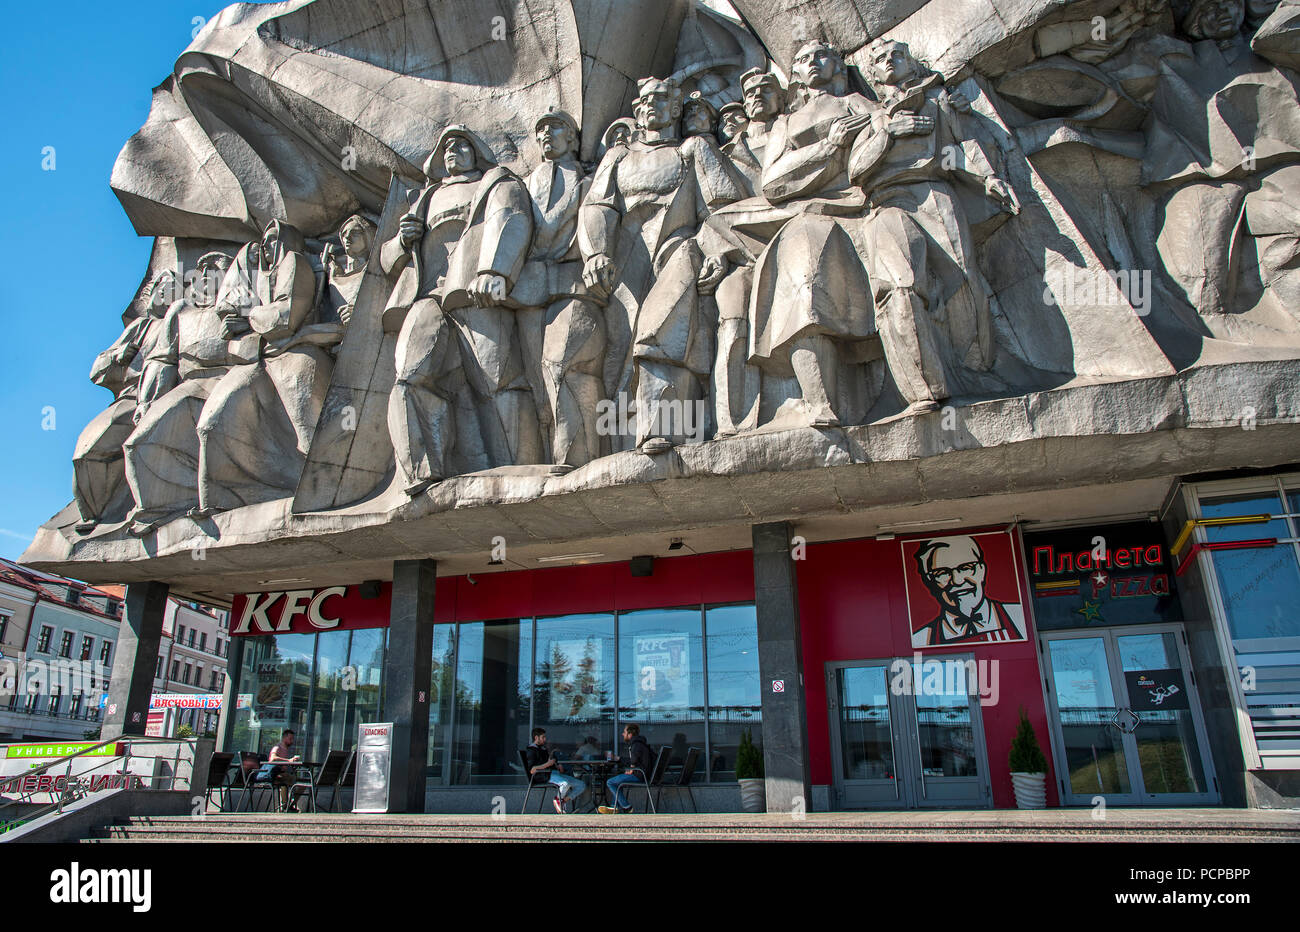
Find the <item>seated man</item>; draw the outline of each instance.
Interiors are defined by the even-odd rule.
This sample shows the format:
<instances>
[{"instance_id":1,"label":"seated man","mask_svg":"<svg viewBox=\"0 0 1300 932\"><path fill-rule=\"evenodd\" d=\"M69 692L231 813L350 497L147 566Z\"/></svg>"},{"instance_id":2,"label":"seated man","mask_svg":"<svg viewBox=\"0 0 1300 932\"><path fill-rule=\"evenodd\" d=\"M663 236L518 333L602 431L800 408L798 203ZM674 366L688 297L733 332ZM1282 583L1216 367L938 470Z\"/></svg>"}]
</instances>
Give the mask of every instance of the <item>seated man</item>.
<instances>
[{"instance_id":1,"label":"seated man","mask_svg":"<svg viewBox=\"0 0 1300 932\"><path fill-rule=\"evenodd\" d=\"M622 792L622 787L629 783L644 783L653 766L653 758L647 740L639 734L639 726L635 724L627 724L623 731L623 739L628 742L628 756L627 769L621 774L611 777L607 782L607 787L612 793L612 806L602 806L598 809L601 814L630 813L632 808Z\"/></svg>"},{"instance_id":2,"label":"seated man","mask_svg":"<svg viewBox=\"0 0 1300 932\"><path fill-rule=\"evenodd\" d=\"M548 782L557 786L557 793L553 803L557 813L573 812L573 802L581 796L587 789L583 782L562 772L564 766L546 749L547 739L545 729L535 728L532 733L533 742L525 749L529 780L533 783Z\"/></svg>"},{"instance_id":3,"label":"seated man","mask_svg":"<svg viewBox=\"0 0 1300 932\"><path fill-rule=\"evenodd\" d=\"M272 747L269 753L267 764L273 764L277 762L300 763L302 757L291 754L296 732L287 728L282 734L281 742ZM291 774L283 767L272 767L270 774L270 782L276 787L281 810L298 812L296 806L291 806L288 799L289 788L293 781Z\"/></svg>"}]
</instances>

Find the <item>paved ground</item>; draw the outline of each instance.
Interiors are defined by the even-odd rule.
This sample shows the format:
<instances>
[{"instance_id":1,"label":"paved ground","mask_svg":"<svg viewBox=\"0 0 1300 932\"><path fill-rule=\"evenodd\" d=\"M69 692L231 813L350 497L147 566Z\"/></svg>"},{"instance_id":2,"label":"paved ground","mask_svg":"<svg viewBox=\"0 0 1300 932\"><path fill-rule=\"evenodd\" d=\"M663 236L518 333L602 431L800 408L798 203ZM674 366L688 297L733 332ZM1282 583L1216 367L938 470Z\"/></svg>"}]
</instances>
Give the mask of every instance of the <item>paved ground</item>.
<instances>
[{"instance_id":1,"label":"paved ground","mask_svg":"<svg viewBox=\"0 0 1300 932\"><path fill-rule=\"evenodd\" d=\"M403 841L711 841L760 840L855 841L1103 841L1212 842L1235 841L1300 842L1300 810L1192 809L1109 809L1104 819L1094 818L1093 810L1056 809L1039 811L997 810L934 812L812 813L801 819L779 814L749 815L729 813L645 816L555 815L448 815L214 814L203 817L141 817L98 831L98 841L341 841L364 842Z\"/></svg>"}]
</instances>

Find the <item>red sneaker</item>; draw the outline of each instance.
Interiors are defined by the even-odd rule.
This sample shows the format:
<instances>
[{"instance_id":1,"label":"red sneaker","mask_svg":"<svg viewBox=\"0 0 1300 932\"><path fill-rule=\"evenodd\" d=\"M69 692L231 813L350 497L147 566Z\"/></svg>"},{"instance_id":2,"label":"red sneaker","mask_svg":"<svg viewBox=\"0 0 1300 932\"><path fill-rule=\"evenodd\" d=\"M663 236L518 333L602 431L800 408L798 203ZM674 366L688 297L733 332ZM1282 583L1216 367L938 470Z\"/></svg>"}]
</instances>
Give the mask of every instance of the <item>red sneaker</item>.
<instances>
[{"instance_id":1,"label":"red sneaker","mask_svg":"<svg viewBox=\"0 0 1300 932\"><path fill-rule=\"evenodd\" d=\"M565 814L564 800L558 796L553 799L554 808L557 814Z\"/></svg>"}]
</instances>

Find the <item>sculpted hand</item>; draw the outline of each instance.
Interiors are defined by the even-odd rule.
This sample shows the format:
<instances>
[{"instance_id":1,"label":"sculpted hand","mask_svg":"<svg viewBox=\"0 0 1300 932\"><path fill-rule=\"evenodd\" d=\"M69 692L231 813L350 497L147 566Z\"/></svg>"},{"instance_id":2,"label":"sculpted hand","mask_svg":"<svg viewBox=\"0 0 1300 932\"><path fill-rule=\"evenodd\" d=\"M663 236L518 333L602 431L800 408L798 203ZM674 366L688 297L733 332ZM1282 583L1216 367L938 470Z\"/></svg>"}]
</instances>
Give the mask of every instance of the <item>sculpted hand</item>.
<instances>
[{"instance_id":1,"label":"sculpted hand","mask_svg":"<svg viewBox=\"0 0 1300 932\"><path fill-rule=\"evenodd\" d=\"M1019 203L1013 189L1005 180L995 177L990 177L985 180L985 192L1001 206L1004 211L1013 215L1018 215L1020 208Z\"/></svg>"},{"instance_id":2,"label":"sculpted hand","mask_svg":"<svg viewBox=\"0 0 1300 932\"><path fill-rule=\"evenodd\" d=\"M971 109L971 101L961 92L957 90L947 90L947 99L950 106L955 110L961 113L969 113Z\"/></svg>"},{"instance_id":3,"label":"sculpted hand","mask_svg":"<svg viewBox=\"0 0 1300 932\"><path fill-rule=\"evenodd\" d=\"M934 128L934 119L928 116L911 113L901 113L891 119L887 127L891 136L898 137L910 135L921 135L931 133Z\"/></svg>"},{"instance_id":4,"label":"sculpted hand","mask_svg":"<svg viewBox=\"0 0 1300 932\"><path fill-rule=\"evenodd\" d=\"M401 245L405 248L409 248L423 238L424 224L420 218L412 214L406 214L399 221L399 233Z\"/></svg>"},{"instance_id":5,"label":"sculpted hand","mask_svg":"<svg viewBox=\"0 0 1300 932\"><path fill-rule=\"evenodd\" d=\"M475 278L468 287L468 291L475 306L482 308L501 304L505 301L507 294L507 282L503 276L493 273L482 273Z\"/></svg>"},{"instance_id":6,"label":"sculpted hand","mask_svg":"<svg viewBox=\"0 0 1300 932\"><path fill-rule=\"evenodd\" d=\"M861 114L852 116L842 117L833 122L827 136L827 143L836 148L844 146L864 128L870 124L870 116L866 114Z\"/></svg>"},{"instance_id":7,"label":"sculpted hand","mask_svg":"<svg viewBox=\"0 0 1300 932\"><path fill-rule=\"evenodd\" d=\"M339 322L345 326L349 325L353 311L353 306L349 304L341 306L338 310L338 314Z\"/></svg>"},{"instance_id":8,"label":"sculpted hand","mask_svg":"<svg viewBox=\"0 0 1300 932\"><path fill-rule=\"evenodd\" d=\"M585 264L583 274L583 282L592 294L602 301L607 298L613 289L616 277L616 268L611 258L603 254L598 254L589 258Z\"/></svg>"},{"instance_id":9,"label":"sculpted hand","mask_svg":"<svg viewBox=\"0 0 1300 932\"><path fill-rule=\"evenodd\" d=\"M250 332L252 328L247 318L239 315L224 317L222 324L222 335L226 340L236 339Z\"/></svg>"},{"instance_id":10,"label":"sculpted hand","mask_svg":"<svg viewBox=\"0 0 1300 932\"><path fill-rule=\"evenodd\" d=\"M336 246L332 244L326 244L323 249L321 255L321 259L322 267L328 270L332 262L337 263L341 250Z\"/></svg>"},{"instance_id":11,"label":"sculpted hand","mask_svg":"<svg viewBox=\"0 0 1300 932\"><path fill-rule=\"evenodd\" d=\"M727 262L724 256L705 256L700 271L697 277L697 288L701 295L711 295L727 272Z\"/></svg>"}]
</instances>

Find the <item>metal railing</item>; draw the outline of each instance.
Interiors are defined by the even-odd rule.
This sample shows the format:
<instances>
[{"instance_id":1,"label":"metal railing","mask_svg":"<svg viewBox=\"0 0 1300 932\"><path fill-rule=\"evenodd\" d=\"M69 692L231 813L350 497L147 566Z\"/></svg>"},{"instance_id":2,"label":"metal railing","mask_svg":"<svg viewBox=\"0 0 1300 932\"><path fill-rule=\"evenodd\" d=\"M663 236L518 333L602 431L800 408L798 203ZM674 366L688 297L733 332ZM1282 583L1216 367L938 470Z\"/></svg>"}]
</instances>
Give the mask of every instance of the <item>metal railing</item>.
<instances>
[{"instance_id":1,"label":"metal railing","mask_svg":"<svg viewBox=\"0 0 1300 932\"><path fill-rule=\"evenodd\" d=\"M185 781L187 790L193 785L196 738L167 738L123 735L108 739L47 762L20 774L0 777L0 787L10 786L18 780L23 788L31 778L38 778L63 767L62 786L56 789L53 780L47 789L19 789L17 797L0 803L0 836L8 831L52 813L62 813L66 805L86 797L92 790L94 772L104 767L117 767L111 773L98 775L107 778L115 776L124 777L125 789L165 789L159 784L166 783L166 789L174 790L180 775L183 747L188 749L189 776ZM154 773L146 775L133 773L130 769L132 754L140 745L174 744L174 753L170 755L171 773L159 774L157 762L166 762L168 757L155 754L134 754L138 758L147 758L155 761ZM110 745L124 745L122 754L108 756L88 769L72 775L74 762ZM21 813L21 818L7 819L5 811L32 804L35 795L56 795L57 799L34 811Z\"/></svg>"}]
</instances>

